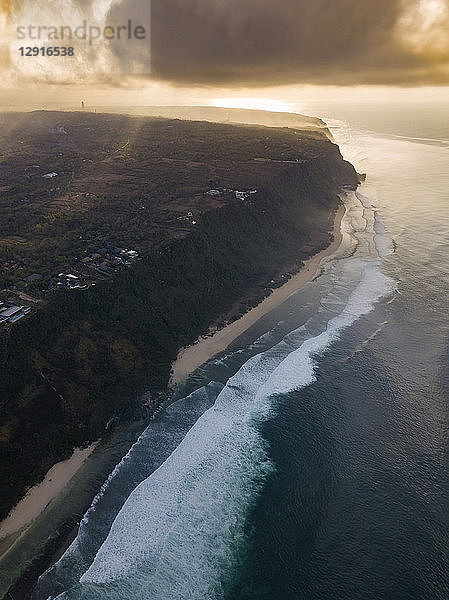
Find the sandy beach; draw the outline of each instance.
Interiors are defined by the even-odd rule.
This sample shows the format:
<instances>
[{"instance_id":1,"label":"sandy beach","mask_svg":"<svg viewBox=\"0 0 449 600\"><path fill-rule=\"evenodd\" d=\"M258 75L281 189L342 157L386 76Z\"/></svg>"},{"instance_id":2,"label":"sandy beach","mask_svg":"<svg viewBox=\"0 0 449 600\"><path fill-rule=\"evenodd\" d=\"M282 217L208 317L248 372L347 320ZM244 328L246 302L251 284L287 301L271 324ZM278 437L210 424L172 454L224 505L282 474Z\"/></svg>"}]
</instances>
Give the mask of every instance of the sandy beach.
<instances>
[{"instance_id":1,"label":"sandy beach","mask_svg":"<svg viewBox=\"0 0 449 600\"><path fill-rule=\"evenodd\" d=\"M67 460L55 464L47 473L43 481L31 488L24 498L14 507L6 519L0 523L0 557L20 538L34 520L38 517L54 498L60 493L97 446L97 441L85 449L75 449L72 456Z\"/></svg>"},{"instance_id":2,"label":"sandy beach","mask_svg":"<svg viewBox=\"0 0 449 600\"><path fill-rule=\"evenodd\" d=\"M197 368L224 350L236 339L265 315L315 278L324 259L333 255L342 243L341 221L345 213L345 207L341 204L334 220L333 241L327 248L308 259L301 271L282 286L274 291L257 306L237 320L208 337L202 337L193 345L181 350L173 366L173 373L170 383L171 388L184 379ZM0 523L0 559L15 544L45 509L60 493L94 450L98 442L83 450L76 449L70 459L57 463L50 469L41 483L31 488L24 498L16 505L6 519Z\"/></svg>"},{"instance_id":3,"label":"sandy beach","mask_svg":"<svg viewBox=\"0 0 449 600\"><path fill-rule=\"evenodd\" d=\"M208 337L201 337L192 345L180 351L176 360L173 365L173 371L169 386L172 387L183 380L197 368L224 350L236 339L265 315L286 300L294 293L302 289L305 285L313 280L319 271L322 260L333 255L342 243L343 237L341 230L341 223L346 210L342 204L338 210L334 221L333 236L333 242L325 249L306 260L302 269L286 283L272 292L267 298L240 318Z\"/></svg>"}]
</instances>

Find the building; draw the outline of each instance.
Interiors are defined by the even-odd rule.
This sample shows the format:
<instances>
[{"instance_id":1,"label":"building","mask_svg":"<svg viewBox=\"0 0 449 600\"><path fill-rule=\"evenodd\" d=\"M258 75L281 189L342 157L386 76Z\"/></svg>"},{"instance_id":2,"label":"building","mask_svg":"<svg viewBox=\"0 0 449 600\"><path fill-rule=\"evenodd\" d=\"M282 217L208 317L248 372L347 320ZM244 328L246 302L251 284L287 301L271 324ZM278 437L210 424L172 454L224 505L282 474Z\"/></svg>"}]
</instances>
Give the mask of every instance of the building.
<instances>
[{"instance_id":1,"label":"building","mask_svg":"<svg viewBox=\"0 0 449 600\"><path fill-rule=\"evenodd\" d=\"M13 323L24 317L28 313L32 310L30 307L17 306L13 306L6 309L0 310L0 323L2 324L8 321L11 323Z\"/></svg>"},{"instance_id":2,"label":"building","mask_svg":"<svg viewBox=\"0 0 449 600\"><path fill-rule=\"evenodd\" d=\"M235 197L240 200L245 200L251 195L256 194L258 190L251 190L247 191L235 191Z\"/></svg>"},{"instance_id":3,"label":"building","mask_svg":"<svg viewBox=\"0 0 449 600\"><path fill-rule=\"evenodd\" d=\"M21 312L14 316L9 319L10 324L11 323L15 323L16 322L25 316L24 313Z\"/></svg>"},{"instance_id":4,"label":"building","mask_svg":"<svg viewBox=\"0 0 449 600\"><path fill-rule=\"evenodd\" d=\"M22 312L23 308L22 306L13 306L8 308L1 311L0 312L0 317L8 319L12 317L21 312Z\"/></svg>"}]
</instances>

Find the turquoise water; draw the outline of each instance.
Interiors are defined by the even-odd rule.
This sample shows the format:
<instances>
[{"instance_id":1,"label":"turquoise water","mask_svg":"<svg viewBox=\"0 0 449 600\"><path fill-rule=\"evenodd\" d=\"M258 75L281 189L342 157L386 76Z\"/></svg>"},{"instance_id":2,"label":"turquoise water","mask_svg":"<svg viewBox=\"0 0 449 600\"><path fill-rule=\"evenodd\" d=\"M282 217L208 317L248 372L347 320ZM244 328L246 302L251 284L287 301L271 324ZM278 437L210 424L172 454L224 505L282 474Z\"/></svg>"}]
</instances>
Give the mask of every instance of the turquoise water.
<instances>
[{"instance_id":1,"label":"turquoise water","mask_svg":"<svg viewBox=\"0 0 449 600\"><path fill-rule=\"evenodd\" d=\"M417 114L413 106L399 124L396 112L374 116L359 110L355 126L330 107L326 115L342 151L369 179L356 193L345 193L344 247L335 258L327 261L319 278L253 327L224 355L197 371L185 391L192 393L174 403L152 423L105 484L82 522L78 537L58 563L41 578L33 597L83 599L312 599L441 599L449 597L448 554L448 431L449 219L448 128L435 129L435 110Z\"/></svg>"}]
</instances>

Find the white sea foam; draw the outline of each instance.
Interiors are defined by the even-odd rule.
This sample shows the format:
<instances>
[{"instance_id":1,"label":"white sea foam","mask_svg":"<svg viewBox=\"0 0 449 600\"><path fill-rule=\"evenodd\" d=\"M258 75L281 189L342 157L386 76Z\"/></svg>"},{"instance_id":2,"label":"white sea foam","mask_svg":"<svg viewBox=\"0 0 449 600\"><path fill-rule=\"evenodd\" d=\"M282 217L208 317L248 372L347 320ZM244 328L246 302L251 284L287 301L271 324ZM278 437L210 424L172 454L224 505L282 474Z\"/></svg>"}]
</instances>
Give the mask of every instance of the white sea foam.
<instances>
[{"instance_id":1,"label":"white sea foam","mask_svg":"<svg viewBox=\"0 0 449 600\"><path fill-rule=\"evenodd\" d=\"M375 235L374 236L374 242L378 253L381 258L385 257L394 253L394 244L392 239L388 233L378 213L376 211L375 215L374 228Z\"/></svg>"},{"instance_id":2,"label":"white sea foam","mask_svg":"<svg viewBox=\"0 0 449 600\"><path fill-rule=\"evenodd\" d=\"M276 394L287 393L310 384L315 380L315 366L314 357L322 354L339 335L341 331L353 324L358 319L371 311L378 300L394 289L394 282L379 271L377 262L370 262L364 268L361 282L352 293L344 309L340 314L329 321L325 330L317 336L308 339L295 351L290 353L279 365L274 371L267 382L259 389L258 395L263 397Z\"/></svg>"},{"instance_id":3,"label":"white sea foam","mask_svg":"<svg viewBox=\"0 0 449 600\"><path fill-rule=\"evenodd\" d=\"M80 581L102 583L132 575L132 585L139 581L139 589L147 589L147 598L215 598L217 561L225 561L230 548L234 548L243 534L243 509L249 506L270 466L265 453L264 444L251 418L249 403L239 403L239 388L231 384L224 392L220 402L205 413L166 462L132 493L114 522L109 536L97 555L93 564Z\"/></svg>"},{"instance_id":4,"label":"white sea foam","mask_svg":"<svg viewBox=\"0 0 449 600\"><path fill-rule=\"evenodd\" d=\"M232 564L243 541L246 516L271 468L259 424L269 416L274 396L310 385L315 379L315 357L324 353L346 328L373 309L376 302L394 287L393 282L379 271L379 260L386 250L388 237L366 199L363 203L357 194L349 193L346 200L348 210L343 222L344 234L358 237L352 255L332 265L319 311L302 326L286 335L280 343L248 360L228 382L218 396L214 405L202 415L168 459L132 492L116 517L108 536L91 565L80 579L80 588L69 592L70 598L124 598L137 597L150 600L218 599L223 597L224 573L232 572Z\"/></svg>"},{"instance_id":5,"label":"white sea foam","mask_svg":"<svg viewBox=\"0 0 449 600\"><path fill-rule=\"evenodd\" d=\"M222 598L220 582L222 574L220 565L228 565L242 538L245 516L270 468L263 440L258 430L258 422L269 415L272 396L306 386L314 381L315 356L323 353L342 331L363 315L371 311L376 301L391 290L393 282L379 271L377 261L365 261L362 268L362 278L341 312L329 320L324 331L302 342L300 346L292 351L292 334L275 347L248 360L220 393L214 406L203 415L164 464L134 490L115 519L109 535L80 582L85 585L111 583L120 579L121 590L146 590L143 597L157 600L169 597L175 599ZM303 327L297 334L304 335Z\"/></svg>"},{"instance_id":6,"label":"white sea foam","mask_svg":"<svg viewBox=\"0 0 449 600\"><path fill-rule=\"evenodd\" d=\"M54 584L71 586L81 577L91 563L98 548L107 535L107 528L113 520L112 514L121 498L125 481L139 479L139 472L145 471L153 465L161 464L181 440L182 436L195 421L222 389L223 385L212 381L208 385L173 403L164 410L164 416L160 421L154 422L141 434L136 442L110 475L95 498L81 522L76 538L58 561L47 570L39 579L32 598L46 598L45 594Z\"/></svg>"}]
</instances>

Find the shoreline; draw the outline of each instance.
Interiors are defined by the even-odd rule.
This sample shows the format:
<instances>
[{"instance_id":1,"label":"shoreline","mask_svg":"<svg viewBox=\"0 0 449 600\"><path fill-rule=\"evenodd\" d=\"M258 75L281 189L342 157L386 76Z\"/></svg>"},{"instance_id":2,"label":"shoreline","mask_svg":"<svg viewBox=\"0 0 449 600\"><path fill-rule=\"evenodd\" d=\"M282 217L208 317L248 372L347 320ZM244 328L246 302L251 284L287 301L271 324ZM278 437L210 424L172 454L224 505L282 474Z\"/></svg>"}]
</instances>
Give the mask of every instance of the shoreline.
<instances>
[{"instance_id":1,"label":"shoreline","mask_svg":"<svg viewBox=\"0 0 449 600\"><path fill-rule=\"evenodd\" d=\"M207 337L202 336L193 344L180 350L176 359L172 366L172 373L169 383L169 389L173 389L178 384L185 380L196 369L227 349L231 343L263 317L285 301L293 294L301 290L317 276L322 260L334 254L339 248L343 240L343 235L341 229L341 223L346 211L343 201L339 206L335 216L332 233L334 238L329 246L304 261L304 265L297 274L292 277L283 285L275 290L265 299L238 319Z\"/></svg>"},{"instance_id":2,"label":"shoreline","mask_svg":"<svg viewBox=\"0 0 449 600\"><path fill-rule=\"evenodd\" d=\"M235 340L265 315L288 299L291 295L304 288L309 282L313 281L319 272L323 259L330 257L341 247L343 240L341 224L346 211L345 205L341 201L336 212L332 231L333 239L329 246L307 259L300 271L280 287L276 289L258 305L228 325L208 337L201 337L191 346L181 349L172 366L173 372L168 385L169 392L197 368L225 350ZM76 449L70 458L53 465L40 483L32 487L0 524L0 561L2 561L31 528L33 524L65 489L101 441L97 441L84 450Z\"/></svg>"},{"instance_id":3,"label":"shoreline","mask_svg":"<svg viewBox=\"0 0 449 600\"><path fill-rule=\"evenodd\" d=\"M30 488L26 494L13 508L5 519L0 522L0 559L4 557L21 538L32 524L64 489L73 477L79 470L89 456L93 453L99 442L95 442L85 449L76 448L69 459L57 463L50 468L41 482Z\"/></svg>"}]
</instances>

